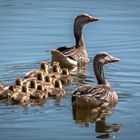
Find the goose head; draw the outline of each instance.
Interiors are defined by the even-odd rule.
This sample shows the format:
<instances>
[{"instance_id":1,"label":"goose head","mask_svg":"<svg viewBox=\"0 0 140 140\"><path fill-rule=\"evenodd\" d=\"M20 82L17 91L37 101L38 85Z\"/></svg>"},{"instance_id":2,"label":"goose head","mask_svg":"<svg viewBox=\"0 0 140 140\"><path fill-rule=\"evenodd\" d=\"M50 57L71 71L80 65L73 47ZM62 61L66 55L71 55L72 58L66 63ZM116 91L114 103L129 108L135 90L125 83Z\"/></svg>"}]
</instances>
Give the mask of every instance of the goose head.
<instances>
[{"instance_id":1,"label":"goose head","mask_svg":"<svg viewBox=\"0 0 140 140\"><path fill-rule=\"evenodd\" d=\"M103 65L109 63L118 62L119 60L119 58L114 57L105 52L101 52L97 54L94 58L94 63L97 63Z\"/></svg>"},{"instance_id":2,"label":"goose head","mask_svg":"<svg viewBox=\"0 0 140 140\"><path fill-rule=\"evenodd\" d=\"M92 16L91 16L87 14L82 14L80 15L75 18L74 25L78 27L82 27L86 24L92 22L100 20L99 19L99 18Z\"/></svg>"}]
</instances>

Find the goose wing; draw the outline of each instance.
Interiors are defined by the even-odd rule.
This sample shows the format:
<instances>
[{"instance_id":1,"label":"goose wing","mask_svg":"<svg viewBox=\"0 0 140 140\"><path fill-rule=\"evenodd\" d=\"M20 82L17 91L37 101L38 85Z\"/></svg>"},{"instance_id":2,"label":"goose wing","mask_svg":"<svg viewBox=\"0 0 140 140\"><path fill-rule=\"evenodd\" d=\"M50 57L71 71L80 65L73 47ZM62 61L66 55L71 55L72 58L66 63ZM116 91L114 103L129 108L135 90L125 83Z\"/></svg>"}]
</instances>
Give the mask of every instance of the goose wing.
<instances>
[{"instance_id":1,"label":"goose wing","mask_svg":"<svg viewBox=\"0 0 140 140\"><path fill-rule=\"evenodd\" d=\"M101 100L107 101L109 94L111 91L110 87L104 85L92 86L86 85L88 86L82 86L78 88L73 92L73 96L76 95L80 95L87 96Z\"/></svg>"},{"instance_id":2,"label":"goose wing","mask_svg":"<svg viewBox=\"0 0 140 140\"><path fill-rule=\"evenodd\" d=\"M108 93L112 92L109 86L102 85L98 85L98 86L92 88L88 90L86 94L88 94L88 95L96 98L100 100L107 101L108 101L109 97L110 94Z\"/></svg>"},{"instance_id":3,"label":"goose wing","mask_svg":"<svg viewBox=\"0 0 140 140\"><path fill-rule=\"evenodd\" d=\"M78 61L80 57L81 58L86 57L86 55L84 53L82 48L80 49L81 48L77 48L73 47L69 48L66 46L64 46L57 49L57 50L61 52L67 57L75 61Z\"/></svg>"}]
</instances>

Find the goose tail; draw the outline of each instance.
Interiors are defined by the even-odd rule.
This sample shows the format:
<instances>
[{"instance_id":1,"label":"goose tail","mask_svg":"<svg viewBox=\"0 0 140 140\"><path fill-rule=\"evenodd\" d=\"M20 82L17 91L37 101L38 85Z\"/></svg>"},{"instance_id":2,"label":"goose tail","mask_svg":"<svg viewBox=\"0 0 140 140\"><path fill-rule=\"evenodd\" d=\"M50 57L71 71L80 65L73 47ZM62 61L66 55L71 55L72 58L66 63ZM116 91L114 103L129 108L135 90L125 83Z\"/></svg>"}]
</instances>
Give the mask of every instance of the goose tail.
<instances>
[{"instance_id":1,"label":"goose tail","mask_svg":"<svg viewBox=\"0 0 140 140\"><path fill-rule=\"evenodd\" d=\"M52 55L52 62L56 61L60 63L60 66L63 68L67 68L65 67L69 68L72 68L76 66L77 66L77 62L64 55L63 53L55 49L52 49L51 53Z\"/></svg>"}]
</instances>

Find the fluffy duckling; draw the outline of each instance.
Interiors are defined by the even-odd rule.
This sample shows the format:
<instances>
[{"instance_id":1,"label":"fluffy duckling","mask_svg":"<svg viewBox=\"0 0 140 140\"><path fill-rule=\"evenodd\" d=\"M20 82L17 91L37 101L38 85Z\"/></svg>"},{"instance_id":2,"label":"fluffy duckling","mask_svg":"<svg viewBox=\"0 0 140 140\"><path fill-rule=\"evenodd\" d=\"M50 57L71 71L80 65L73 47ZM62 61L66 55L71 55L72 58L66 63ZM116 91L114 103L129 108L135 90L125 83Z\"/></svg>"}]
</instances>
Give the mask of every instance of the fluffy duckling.
<instances>
[{"instance_id":1,"label":"fluffy duckling","mask_svg":"<svg viewBox=\"0 0 140 140\"><path fill-rule=\"evenodd\" d=\"M13 85L9 85L7 88L0 92L0 99L8 99L15 93L15 89Z\"/></svg>"},{"instance_id":2,"label":"fluffy duckling","mask_svg":"<svg viewBox=\"0 0 140 140\"><path fill-rule=\"evenodd\" d=\"M98 21L99 19L93 16L91 16L87 14L81 14L75 18L74 25L74 31L75 43L74 47L67 47L67 46L56 48L58 49L54 49L51 51L52 57L52 61L57 61L59 62L61 67L66 68L64 67L71 68L72 68L78 65L80 64L78 63L82 63L83 65L89 63L89 60L88 55L86 50L84 41L82 32L83 26L91 22Z\"/></svg>"},{"instance_id":3,"label":"fluffy duckling","mask_svg":"<svg viewBox=\"0 0 140 140\"><path fill-rule=\"evenodd\" d=\"M30 99L30 95L29 90L27 85L23 85L22 87L22 91L20 92L15 92L11 97L11 101L15 104L24 104L28 103Z\"/></svg>"},{"instance_id":4,"label":"fluffy duckling","mask_svg":"<svg viewBox=\"0 0 140 140\"><path fill-rule=\"evenodd\" d=\"M94 60L93 67L96 78L98 82L98 84L97 86L93 86L87 85L79 87L73 92L72 99L72 104L77 107L85 107L85 106L89 107L96 108L100 109L101 107L110 106L108 105L115 106L118 101L118 97L116 93L112 88L107 80L104 75L103 66L106 64L119 61L119 59L114 57L110 55L105 52L102 52L98 54L94 57Z\"/></svg>"},{"instance_id":5,"label":"fluffy duckling","mask_svg":"<svg viewBox=\"0 0 140 140\"><path fill-rule=\"evenodd\" d=\"M35 77L36 77L36 75L40 72L41 72L45 75L49 73L48 72L49 66L47 62L41 62L40 66L40 70L33 70L25 74L26 77L24 78Z\"/></svg>"},{"instance_id":6,"label":"fluffy duckling","mask_svg":"<svg viewBox=\"0 0 140 140\"><path fill-rule=\"evenodd\" d=\"M66 85L64 86L72 84L73 79L71 75L70 76L69 72L67 68L63 68L62 73L60 77L60 79L63 85Z\"/></svg>"},{"instance_id":7,"label":"fluffy duckling","mask_svg":"<svg viewBox=\"0 0 140 140\"><path fill-rule=\"evenodd\" d=\"M51 73L61 73L62 71L58 62L54 62L52 66L49 70L48 72Z\"/></svg>"},{"instance_id":8,"label":"fluffy duckling","mask_svg":"<svg viewBox=\"0 0 140 140\"><path fill-rule=\"evenodd\" d=\"M18 78L20 77L16 78L15 83L15 88L17 92L21 92L22 91L22 87L23 83L22 78Z\"/></svg>"},{"instance_id":9,"label":"fluffy duckling","mask_svg":"<svg viewBox=\"0 0 140 140\"><path fill-rule=\"evenodd\" d=\"M52 97L59 97L65 95L65 91L62 86L62 84L60 80L55 80L54 88L53 88L51 93L49 93L49 96Z\"/></svg>"},{"instance_id":10,"label":"fluffy duckling","mask_svg":"<svg viewBox=\"0 0 140 140\"><path fill-rule=\"evenodd\" d=\"M45 82L42 83L42 87L43 86L46 91L47 89L48 94L51 93L53 88L54 88L54 83L53 85L54 82L51 76L50 75L46 75L44 79L45 79Z\"/></svg>"},{"instance_id":11,"label":"fluffy duckling","mask_svg":"<svg viewBox=\"0 0 140 140\"><path fill-rule=\"evenodd\" d=\"M54 82L56 80L59 79L60 79L60 75L62 71L59 65L59 63L56 62L52 64L54 65L49 69L49 74Z\"/></svg>"},{"instance_id":12,"label":"fluffy duckling","mask_svg":"<svg viewBox=\"0 0 140 140\"><path fill-rule=\"evenodd\" d=\"M51 76L50 75L46 75L44 79L45 79L45 83L44 83L47 88L53 88L55 86L53 84L54 82Z\"/></svg>"},{"instance_id":13,"label":"fluffy duckling","mask_svg":"<svg viewBox=\"0 0 140 140\"><path fill-rule=\"evenodd\" d=\"M36 80L31 80L29 85L28 86L30 95L31 97L31 94L37 90L37 84Z\"/></svg>"},{"instance_id":14,"label":"fluffy duckling","mask_svg":"<svg viewBox=\"0 0 140 140\"><path fill-rule=\"evenodd\" d=\"M33 99L45 99L49 96L48 95L47 91L44 90L43 85L37 85L37 90L35 90L35 91L31 93L30 97Z\"/></svg>"}]
</instances>

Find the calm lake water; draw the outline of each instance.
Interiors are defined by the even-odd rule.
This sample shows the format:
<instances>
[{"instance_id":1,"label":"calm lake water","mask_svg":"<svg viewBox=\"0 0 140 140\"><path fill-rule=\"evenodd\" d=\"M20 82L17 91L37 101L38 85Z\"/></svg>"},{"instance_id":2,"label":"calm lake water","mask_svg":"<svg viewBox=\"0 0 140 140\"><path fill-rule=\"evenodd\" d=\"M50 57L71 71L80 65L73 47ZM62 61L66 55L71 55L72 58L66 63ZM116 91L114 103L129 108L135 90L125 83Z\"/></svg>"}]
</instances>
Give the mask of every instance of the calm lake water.
<instances>
[{"instance_id":1,"label":"calm lake water","mask_svg":"<svg viewBox=\"0 0 140 140\"><path fill-rule=\"evenodd\" d=\"M86 13L100 17L101 20L92 24L92 23L84 27L84 34L86 46L91 62L86 71L84 76L77 76L74 84L65 88L67 92L63 99L57 100L50 99L46 103L39 105L32 105L28 107L5 105L4 104L0 105L0 140L13 140L17 139L22 140L59 140L57 139L66 140L95 140L99 138L115 138L119 140L140 140L140 92L140 39L140 0L115 0L114 2L111 0L102 1L96 0L92 1L88 0L79 0L73 1L55 0L51 1L47 0L26 0L22 1L16 0L0 0L0 80L6 85L13 83L16 77L24 77L25 73L30 70L39 68L39 61L46 60L51 61L51 54L45 51L64 45L72 46L74 44L73 31L73 21L75 17L81 13ZM94 123L91 116L83 110L83 116L79 119L75 117L71 104L71 93L78 85L89 84L96 84L96 80L92 68L93 57L100 51L105 51L121 59L119 63L110 64L105 67L105 73L112 86L118 94L119 98L119 102L112 114L107 118L102 126L104 126L105 131L98 130L98 124ZM116 126L116 129L111 130L112 126Z\"/></svg>"}]
</instances>

